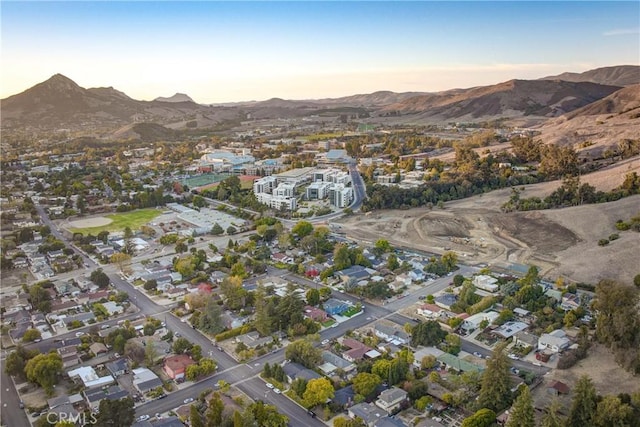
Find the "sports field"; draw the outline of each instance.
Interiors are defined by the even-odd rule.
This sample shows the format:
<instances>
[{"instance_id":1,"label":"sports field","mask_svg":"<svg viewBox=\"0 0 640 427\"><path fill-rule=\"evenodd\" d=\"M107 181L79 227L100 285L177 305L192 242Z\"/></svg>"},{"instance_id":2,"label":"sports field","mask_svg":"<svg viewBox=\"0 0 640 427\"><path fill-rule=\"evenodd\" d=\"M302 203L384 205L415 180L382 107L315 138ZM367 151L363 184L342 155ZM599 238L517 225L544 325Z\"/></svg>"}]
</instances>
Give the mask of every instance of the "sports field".
<instances>
[{"instance_id":1,"label":"sports field","mask_svg":"<svg viewBox=\"0 0 640 427\"><path fill-rule=\"evenodd\" d=\"M78 232L88 236L90 234L95 235L102 231L122 231L128 226L131 230L135 231L156 217L162 214L163 210L150 208L106 215L103 217L112 221L110 223L105 225L92 227L72 227L68 229L73 233Z\"/></svg>"},{"instance_id":2,"label":"sports field","mask_svg":"<svg viewBox=\"0 0 640 427\"><path fill-rule=\"evenodd\" d=\"M218 174L208 173L194 176L183 180L183 185L187 185L189 188L193 188L205 186L215 183L217 183L229 177L229 174Z\"/></svg>"}]
</instances>

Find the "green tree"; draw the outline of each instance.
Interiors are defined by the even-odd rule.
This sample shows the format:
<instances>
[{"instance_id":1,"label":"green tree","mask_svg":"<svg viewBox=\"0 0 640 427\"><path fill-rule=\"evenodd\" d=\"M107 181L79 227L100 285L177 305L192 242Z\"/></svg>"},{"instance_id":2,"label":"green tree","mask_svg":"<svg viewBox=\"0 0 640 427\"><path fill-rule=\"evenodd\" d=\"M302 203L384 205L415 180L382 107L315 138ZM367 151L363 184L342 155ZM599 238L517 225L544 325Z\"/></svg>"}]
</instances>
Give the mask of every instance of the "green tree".
<instances>
[{"instance_id":1,"label":"green tree","mask_svg":"<svg viewBox=\"0 0 640 427\"><path fill-rule=\"evenodd\" d=\"M204 423L201 415L196 405L192 404L190 407L190 414L189 418L190 426L193 427L204 427Z\"/></svg>"},{"instance_id":2,"label":"green tree","mask_svg":"<svg viewBox=\"0 0 640 427\"><path fill-rule=\"evenodd\" d=\"M393 271L397 270L400 266L397 256L392 253L388 256L387 260L387 264L386 265L389 270Z\"/></svg>"},{"instance_id":3,"label":"green tree","mask_svg":"<svg viewBox=\"0 0 640 427\"><path fill-rule=\"evenodd\" d=\"M53 386L57 383L62 372L63 365L62 360L59 354L53 352L46 354L39 354L27 362L25 366L25 372L26 376L29 381L40 385L48 395L53 395Z\"/></svg>"},{"instance_id":4,"label":"green tree","mask_svg":"<svg viewBox=\"0 0 640 427\"><path fill-rule=\"evenodd\" d=\"M317 306L320 302L320 294L318 290L313 288L310 288L306 293L306 299L308 304L312 306Z\"/></svg>"},{"instance_id":5,"label":"green tree","mask_svg":"<svg viewBox=\"0 0 640 427\"><path fill-rule=\"evenodd\" d=\"M219 394L220 393L214 393L212 397L209 401L208 409L206 415L207 422L207 426L210 427L218 426L222 425L224 406L224 404Z\"/></svg>"},{"instance_id":6,"label":"green tree","mask_svg":"<svg viewBox=\"0 0 640 427\"><path fill-rule=\"evenodd\" d=\"M177 354L182 354L187 352L191 350L193 346L193 345L190 341L183 337L180 337L175 340L174 341L172 347L173 352Z\"/></svg>"},{"instance_id":7,"label":"green tree","mask_svg":"<svg viewBox=\"0 0 640 427\"><path fill-rule=\"evenodd\" d=\"M270 314L270 309L271 305L267 299L266 292L263 286L259 285L254 294L255 318L254 324L257 330L262 336L266 336L272 333L272 326L273 328L272 318Z\"/></svg>"},{"instance_id":8,"label":"green tree","mask_svg":"<svg viewBox=\"0 0 640 427\"><path fill-rule=\"evenodd\" d=\"M463 420L461 427L492 427L496 420L496 413L491 410L486 408L482 408L475 413L471 416Z\"/></svg>"},{"instance_id":9,"label":"green tree","mask_svg":"<svg viewBox=\"0 0 640 427\"><path fill-rule=\"evenodd\" d=\"M100 267L92 272L90 276L90 280L100 288L104 288L108 286L110 282L109 278Z\"/></svg>"},{"instance_id":10,"label":"green tree","mask_svg":"<svg viewBox=\"0 0 640 427\"><path fill-rule=\"evenodd\" d=\"M608 395L603 398L597 405L596 413L594 421L594 425L597 427L624 427L633 425L634 410L629 404L622 403L619 397ZM636 426L640 420L636 419Z\"/></svg>"},{"instance_id":11,"label":"green tree","mask_svg":"<svg viewBox=\"0 0 640 427\"><path fill-rule=\"evenodd\" d=\"M511 410L506 427L535 427L535 419L533 401L528 386L525 385L520 387L518 397L516 398Z\"/></svg>"},{"instance_id":12,"label":"green tree","mask_svg":"<svg viewBox=\"0 0 640 427\"><path fill-rule=\"evenodd\" d=\"M132 397L127 397L122 399L116 400L103 399L100 403L98 413L97 413L95 426L102 427L130 427L134 422L135 414L134 403Z\"/></svg>"},{"instance_id":13,"label":"green tree","mask_svg":"<svg viewBox=\"0 0 640 427\"><path fill-rule=\"evenodd\" d=\"M304 393L303 398L306 407L312 407L316 405L321 404L334 397L334 388L330 380L326 378L318 378L316 379L312 379L308 381L306 389Z\"/></svg>"},{"instance_id":14,"label":"green tree","mask_svg":"<svg viewBox=\"0 0 640 427\"><path fill-rule=\"evenodd\" d=\"M564 419L559 415L560 405L559 400L554 399L546 410L546 411L541 420L540 427L564 427L565 423Z\"/></svg>"},{"instance_id":15,"label":"green tree","mask_svg":"<svg viewBox=\"0 0 640 427\"><path fill-rule=\"evenodd\" d=\"M151 280L147 280L143 286L145 290L156 290L157 288L157 281L154 279L149 279Z\"/></svg>"},{"instance_id":16,"label":"green tree","mask_svg":"<svg viewBox=\"0 0 640 427\"><path fill-rule=\"evenodd\" d=\"M386 239L380 239L375 242L373 252L378 256L383 255L381 254L389 252L393 251L393 248Z\"/></svg>"},{"instance_id":17,"label":"green tree","mask_svg":"<svg viewBox=\"0 0 640 427\"><path fill-rule=\"evenodd\" d=\"M155 345L153 340L149 339L146 343L145 348L145 362L148 368L154 365L156 360L158 357L158 352L155 348Z\"/></svg>"},{"instance_id":18,"label":"green tree","mask_svg":"<svg viewBox=\"0 0 640 427\"><path fill-rule=\"evenodd\" d=\"M26 330L22 338L23 342L32 342L41 339L41 334L39 330L31 328Z\"/></svg>"},{"instance_id":19,"label":"green tree","mask_svg":"<svg viewBox=\"0 0 640 427\"><path fill-rule=\"evenodd\" d=\"M220 235L224 233L224 229L216 222L212 227L211 234L216 235Z\"/></svg>"},{"instance_id":20,"label":"green tree","mask_svg":"<svg viewBox=\"0 0 640 427\"><path fill-rule=\"evenodd\" d=\"M288 417L279 413L275 406L266 404L260 400L249 405L245 412L245 417L248 417L251 421L246 425L255 426L253 425L269 427L286 427L288 422Z\"/></svg>"},{"instance_id":21,"label":"green tree","mask_svg":"<svg viewBox=\"0 0 640 427\"><path fill-rule=\"evenodd\" d=\"M41 283L37 283L28 288L29 298L32 306L41 312L45 313L49 313L51 310L51 297L50 295Z\"/></svg>"},{"instance_id":22,"label":"green tree","mask_svg":"<svg viewBox=\"0 0 640 427\"><path fill-rule=\"evenodd\" d=\"M587 376L583 374L579 379L573 391L574 393L570 410L566 425L566 427L581 427L594 425L597 407L597 395L595 387L591 379Z\"/></svg>"},{"instance_id":23,"label":"green tree","mask_svg":"<svg viewBox=\"0 0 640 427\"><path fill-rule=\"evenodd\" d=\"M433 321L428 321L426 322L420 323L413 328L411 344L414 348L420 345L427 346L434 346L440 344L447 334L440 326L439 322Z\"/></svg>"},{"instance_id":24,"label":"green tree","mask_svg":"<svg viewBox=\"0 0 640 427\"><path fill-rule=\"evenodd\" d=\"M596 285L596 296L593 306L597 313L596 322L596 336L600 342L613 349L617 361L625 368L634 373L640 373L640 314L637 309L640 299L640 290L636 287L619 283L614 281L604 280Z\"/></svg>"},{"instance_id":25,"label":"green tree","mask_svg":"<svg viewBox=\"0 0 640 427\"><path fill-rule=\"evenodd\" d=\"M301 239L309 235L313 232L313 226L310 222L306 221L299 221L292 227L291 232L295 235L300 239Z\"/></svg>"},{"instance_id":26,"label":"green tree","mask_svg":"<svg viewBox=\"0 0 640 427\"><path fill-rule=\"evenodd\" d=\"M340 243L335 246L333 256L334 254L334 266L335 270L341 270L349 267L353 264L350 255L349 248L346 244Z\"/></svg>"},{"instance_id":27,"label":"green tree","mask_svg":"<svg viewBox=\"0 0 640 427\"><path fill-rule=\"evenodd\" d=\"M293 362L299 363L308 368L313 368L319 365L322 359L320 349L314 347L312 342L302 339L293 342L288 345L285 351L285 357Z\"/></svg>"},{"instance_id":28,"label":"green tree","mask_svg":"<svg viewBox=\"0 0 640 427\"><path fill-rule=\"evenodd\" d=\"M198 320L198 328L205 332L212 334L217 334L224 330L225 327L222 318L222 308L211 297L206 304Z\"/></svg>"},{"instance_id":29,"label":"green tree","mask_svg":"<svg viewBox=\"0 0 640 427\"><path fill-rule=\"evenodd\" d=\"M379 376L371 373L362 372L353 377L353 389L355 392L364 396L368 396L374 392L376 388L380 385L382 381Z\"/></svg>"},{"instance_id":30,"label":"green tree","mask_svg":"<svg viewBox=\"0 0 640 427\"><path fill-rule=\"evenodd\" d=\"M442 255L441 260L441 261L445 267L448 272L455 270L456 266L457 266L458 258L456 253L451 251L447 251Z\"/></svg>"},{"instance_id":31,"label":"green tree","mask_svg":"<svg viewBox=\"0 0 640 427\"><path fill-rule=\"evenodd\" d=\"M504 342L497 345L490 360L486 360L486 369L482 375L481 387L478 400L480 407L487 408L497 412L506 408L510 405L512 400L511 391L510 366L509 360L505 354L505 350L507 343Z\"/></svg>"},{"instance_id":32,"label":"green tree","mask_svg":"<svg viewBox=\"0 0 640 427\"><path fill-rule=\"evenodd\" d=\"M15 350L8 354L5 363L5 372L9 375L16 376L21 378L25 378L25 366L28 361L40 352L36 350L29 350L22 346L23 345L18 344Z\"/></svg>"}]
</instances>

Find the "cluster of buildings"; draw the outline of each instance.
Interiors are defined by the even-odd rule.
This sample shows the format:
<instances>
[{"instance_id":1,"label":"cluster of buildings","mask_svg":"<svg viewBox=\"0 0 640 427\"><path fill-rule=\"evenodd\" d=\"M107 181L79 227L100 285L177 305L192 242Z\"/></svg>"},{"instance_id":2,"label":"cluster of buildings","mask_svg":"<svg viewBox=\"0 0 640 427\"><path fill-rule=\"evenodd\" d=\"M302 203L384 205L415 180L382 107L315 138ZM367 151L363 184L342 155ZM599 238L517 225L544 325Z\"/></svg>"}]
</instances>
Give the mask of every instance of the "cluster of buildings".
<instances>
[{"instance_id":1,"label":"cluster of buildings","mask_svg":"<svg viewBox=\"0 0 640 427\"><path fill-rule=\"evenodd\" d=\"M298 192L301 187L306 186L303 197L307 200L321 200L328 199L331 204L338 208L347 208L353 200L354 194L351 184L351 177L348 172L334 168L320 169L309 167L289 170L285 172L264 177L254 181L253 190L259 202L265 204L274 209L281 209L293 211L297 209Z\"/></svg>"}]
</instances>

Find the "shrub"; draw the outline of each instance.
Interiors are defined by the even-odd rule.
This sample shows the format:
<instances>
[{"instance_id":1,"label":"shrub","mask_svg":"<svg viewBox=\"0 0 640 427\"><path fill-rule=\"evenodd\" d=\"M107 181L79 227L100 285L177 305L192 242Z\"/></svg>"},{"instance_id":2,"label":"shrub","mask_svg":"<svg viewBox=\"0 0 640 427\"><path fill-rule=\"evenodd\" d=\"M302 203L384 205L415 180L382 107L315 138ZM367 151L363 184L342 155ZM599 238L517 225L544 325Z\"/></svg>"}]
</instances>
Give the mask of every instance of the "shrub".
<instances>
[{"instance_id":1,"label":"shrub","mask_svg":"<svg viewBox=\"0 0 640 427\"><path fill-rule=\"evenodd\" d=\"M598 241L598 245L601 246L605 246L609 244L609 240L607 239L601 239Z\"/></svg>"},{"instance_id":2,"label":"shrub","mask_svg":"<svg viewBox=\"0 0 640 427\"><path fill-rule=\"evenodd\" d=\"M615 233L609 236L609 240L612 241L617 240L619 238L619 234Z\"/></svg>"}]
</instances>

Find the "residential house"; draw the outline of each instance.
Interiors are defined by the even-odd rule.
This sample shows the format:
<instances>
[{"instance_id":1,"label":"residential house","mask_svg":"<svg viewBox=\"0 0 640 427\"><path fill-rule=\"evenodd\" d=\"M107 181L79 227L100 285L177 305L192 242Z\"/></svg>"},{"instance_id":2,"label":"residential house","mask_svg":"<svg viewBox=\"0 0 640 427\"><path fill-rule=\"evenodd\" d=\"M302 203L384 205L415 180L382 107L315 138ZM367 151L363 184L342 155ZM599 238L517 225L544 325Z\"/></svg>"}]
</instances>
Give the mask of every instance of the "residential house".
<instances>
[{"instance_id":1,"label":"residential house","mask_svg":"<svg viewBox=\"0 0 640 427\"><path fill-rule=\"evenodd\" d=\"M162 386L162 380L152 371L146 368L137 368L132 371L134 375L133 378L133 385L139 392L143 394L158 387Z\"/></svg>"},{"instance_id":2,"label":"residential house","mask_svg":"<svg viewBox=\"0 0 640 427\"><path fill-rule=\"evenodd\" d=\"M498 281L496 278L486 275L478 275L474 277L473 282L474 286L479 289L493 293L498 291L499 288Z\"/></svg>"},{"instance_id":3,"label":"residential house","mask_svg":"<svg viewBox=\"0 0 640 427\"><path fill-rule=\"evenodd\" d=\"M287 377L288 382L291 382L297 378L303 378L307 380L322 378L319 374L312 370L307 368L300 364L295 362L289 362L291 363L286 363L283 367L284 372Z\"/></svg>"},{"instance_id":4,"label":"residential house","mask_svg":"<svg viewBox=\"0 0 640 427\"><path fill-rule=\"evenodd\" d=\"M106 363L105 366L114 377L118 377L127 373L128 369L128 364L126 358L121 358L114 361Z\"/></svg>"},{"instance_id":5,"label":"residential house","mask_svg":"<svg viewBox=\"0 0 640 427\"><path fill-rule=\"evenodd\" d=\"M107 301L109 302L102 303L102 304L107 311L109 316L114 316L112 315L120 314L124 312L124 308L121 306L111 301Z\"/></svg>"},{"instance_id":6,"label":"residential house","mask_svg":"<svg viewBox=\"0 0 640 427\"><path fill-rule=\"evenodd\" d=\"M196 363L196 362L192 360L190 356L183 354L179 355L173 356L165 358L163 369L170 378L174 380L182 379L185 377L186 369L189 366Z\"/></svg>"},{"instance_id":7,"label":"residential house","mask_svg":"<svg viewBox=\"0 0 640 427\"><path fill-rule=\"evenodd\" d=\"M322 323L327 321L329 317L326 311L319 308L307 305L304 309L304 316L318 322Z\"/></svg>"},{"instance_id":8,"label":"residential house","mask_svg":"<svg viewBox=\"0 0 640 427\"><path fill-rule=\"evenodd\" d=\"M348 288L352 287L355 284L360 281L368 279L371 275L366 268L358 265L355 265L336 272L334 276L340 279L345 287Z\"/></svg>"},{"instance_id":9,"label":"residential house","mask_svg":"<svg viewBox=\"0 0 640 427\"><path fill-rule=\"evenodd\" d=\"M74 300L63 301L61 300L56 301L52 301L51 308L51 313L58 314L66 312L70 310L81 310L83 305Z\"/></svg>"},{"instance_id":10,"label":"residential house","mask_svg":"<svg viewBox=\"0 0 640 427\"><path fill-rule=\"evenodd\" d=\"M273 342L273 336L260 337L259 333L255 331L245 334L241 335L235 338L236 343L242 343L246 346L251 349L255 349L262 346Z\"/></svg>"},{"instance_id":11,"label":"residential house","mask_svg":"<svg viewBox=\"0 0 640 427\"><path fill-rule=\"evenodd\" d=\"M490 333L503 339L508 339L525 330L530 326L524 322L514 321L510 321L505 323L497 328L491 331Z\"/></svg>"},{"instance_id":12,"label":"residential house","mask_svg":"<svg viewBox=\"0 0 640 427\"><path fill-rule=\"evenodd\" d=\"M99 377L95 371L93 367L88 366L84 366L68 372L68 376L72 379L80 379L86 388L99 387L103 387L114 383L115 379L110 375Z\"/></svg>"},{"instance_id":13,"label":"residential house","mask_svg":"<svg viewBox=\"0 0 640 427\"><path fill-rule=\"evenodd\" d=\"M363 402L353 406L348 409L348 416L354 419L358 417L363 420L365 424L369 427L373 427L379 419L388 415L388 413L382 409L370 403Z\"/></svg>"},{"instance_id":14,"label":"residential house","mask_svg":"<svg viewBox=\"0 0 640 427\"><path fill-rule=\"evenodd\" d=\"M429 346L430 347L420 347L414 354L414 359L413 364L414 368L419 369L421 368L421 363L423 359L427 356L434 356L437 360L437 357L443 354L445 352L437 348Z\"/></svg>"},{"instance_id":15,"label":"residential house","mask_svg":"<svg viewBox=\"0 0 640 427\"><path fill-rule=\"evenodd\" d=\"M417 282L421 281L425 279L425 274L423 270L419 269L413 269L407 273L413 282Z\"/></svg>"},{"instance_id":16,"label":"residential house","mask_svg":"<svg viewBox=\"0 0 640 427\"><path fill-rule=\"evenodd\" d=\"M96 343L92 343L89 348L90 348L90 351L97 355L108 352L108 350L104 343L97 342Z\"/></svg>"},{"instance_id":17,"label":"residential house","mask_svg":"<svg viewBox=\"0 0 640 427\"><path fill-rule=\"evenodd\" d=\"M339 405L344 408L346 408L352 405L354 401L356 394L354 390L352 385L347 386L335 391L334 396L332 400L333 403Z\"/></svg>"},{"instance_id":18,"label":"residential house","mask_svg":"<svg viewBox=\"0 0 640 427\"><path fill-rule=\"evenodd\" d=\"M373 349L369 347L363 343L354 339L348 338L343 338L340 344L350 349L342 353L342 357L346 360L350 362L356 362L364 358L365 354Z\"/></svg>"},{"instance_id":19,"label":"residential house","mask_svg":"<svg viewBox=\"0 0 640 427\"><path fill-rule=\"evenodd\" d=\"M77 348L75 345L68 345L70 346L61 347L57 349L58 354L60 355L63 363L63 368L68 368L76 365L80 363L78 355Z\"/></svg>"},{"instance_id":20,"label":"residential house","mask_svg":"<svg viewBox=\"0 0 640 427\"><path fill-rule=\"evenodd\" d=\"M323 307L326 313L332 316L335 315L340 315L346 311L351 307L347 302L339 300L335 298L331 298L323 303Z\"/></svg>"},{"instance_id":21,"label":"residential house","mask_svg":"<svg viewBox=\"0 0 640 427\"><path fill-rule=\"evenodd\" d=\"M394 282L389 283L389 287L393 290L396 291L401 289L401 288L410 286L412 282L412 278L408 275L406 273L402 273L402 274L396 276Z\"/></svg>"},{"instance_id":22,"label":"residential house","mask_svg":"<svg viewBox=\"0 0 640 427\"><path fill-rule=\"evenodd\" d=\"M337 370L341 370L348 375L355 371L357 367L355 364L329 351L324 350L322 353L323 364L319 366L320 370L327 375L331 375L335 374Z\"/></svg>"},{"instance_id":23,"label":"residential house","mask_svg":"<svg viewBox=\"0 0 640 427\"><path fill-rule=\"evenodd\" d=\"M396 345L400 345L405 344L410 341L410 336L402 329L398 327L386 324L381 322L377 322L374 326L374 332L376 336Z\"/></svg>"},{"instance_id":24,"label":"residential house","mask_svg":"<svg viewBox=\"0 0 640 427\"><path fill-rule=\"evenodd\" d=\"M400 408L401 404L406 401L407 397L407 392L401 389L396 387L392 387L392 388L385 390L379 395L377 401L376 399L375 405L384 410L390 413L395 411Z\"/></svg>"},{"instance_id":25,"label":"residential house","mask_svg":"<svg viewBox=\"0 0 640 427\"><path fill-rule=\"evenodd\" d=\"M514 345L520 347L530 347L536 349L538 346L538 336L532 334L525 331L522 331L515 334L514 339Z\"/></svg>"},{"instance_id":26,"label":"residential house","mask_svg":"<svg viewBox=\"0 0 640 427\"><path fill-rule=\"evenodd\" d=\"M560 307L565 311L575 310L576 309L580 307L580 296L575 294L567 293L562 296L562 301Z\"/></svg>"},{"instance_id":27,"label":"residential house","mask_svg":"<svg viewBox=\"0 0 640 427\"><path fill-rule=\"evenodd\" d=\"M422 304L416 311L417 314L422 316L430 320L435 320L439 319L443 311L442 308L434 304Z\"/></svg>"},{"instance_id":28,"label":"residential house","mask_svg":"<svg viewBox=\"0 0 640 427\"><path fill-rule=\"evenodd\" d=\"M548 334L543 334L539 337L538 342L538 350L549 350L556 353L560 352L568 348L570 344L570 340L567 337L565 332L559 329L557 329Z\"/></svg>"},{"instance_id":29,"label":"residential house","mask_svg":"<svg viewBox=\"0 0 640 427\"><path fill-rule=\"evenodd\" d=\"M485 322L490 325L494 321L499 317L499 313L495 311L490 311L488 312L483 312L477 313L464 319L460 327L465 333L469 333L481 327L482 323Z\"/></svg>"},{"instance_id":30,"label":"residential house","mask_svg":"<svg viewBox=\"0 0 640 427\"><path fill-rule=\"evenodd\" d=\"M118 400L126 397L130 394L125 390L121 389L119 385L114 385L108 388L102 387L88 388L83 391L86 401L90 408L98 408L100 403L103 399Z\"/></svg>"},{"instance_id":31,"label":"residential house","mask_svg":"<svg viewBox=\"0 0 640 427\"><path fill-rule=\"evenodd\" d=\"M407 427L407 426L401 419L393 417L381 417L374 425L374 427Z\"/></svg>"},{"instance_id":32,"label":"residential house","mask_svg":"<svg viewBox=\"0 0 640 427\"><path fill-rule=\"evenodd\" d=\"M565 394L565 395L570 393L570 387L566 384L560 381L552 381L547 387L547 393L557 396L561 394Z\"/></svg>"},{"instance_id":33,"label":"residential house","mask_svg":"<svg viewBox=\"0 0 640 427\"><path fill-rule=\"evenodd\" d=\"M444 309L450 311L452 307L457 301L457 296L453 294L447 293L435 297L435 304Z\"/></svg>"}]
</instances>

